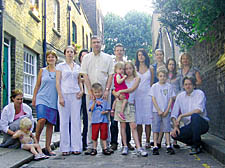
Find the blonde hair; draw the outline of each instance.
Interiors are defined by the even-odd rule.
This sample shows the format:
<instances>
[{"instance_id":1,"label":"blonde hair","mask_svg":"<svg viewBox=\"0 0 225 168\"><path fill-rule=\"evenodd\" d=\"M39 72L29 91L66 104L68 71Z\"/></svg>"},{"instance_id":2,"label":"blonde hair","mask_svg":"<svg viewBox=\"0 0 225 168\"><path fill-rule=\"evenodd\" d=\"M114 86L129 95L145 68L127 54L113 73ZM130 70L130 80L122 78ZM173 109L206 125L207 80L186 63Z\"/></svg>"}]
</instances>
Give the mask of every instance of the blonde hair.
<instances>
[{"instance_id":1,"label":"blonde hair","mask_svg":"<svg viewBox=\"0 0 225 168\"><path fill-rule=\"evenodd\" d=\"M192 66L192 58L190 54L186 52L185 52L181 54L180 57L180 67L182 68L183 67L182 62L182 57L186 56L188 58L189 62L190 69Z\"/></svg>"},{"instance_id":2,"label":"blonde hair","mask_svg":"<svg viewBox=\"0 0 225 168\"><path fill-rule=\"evenodd\" d=\"M158 76L160 72L166 74L164 75L168 76L168 72L166 68L163 66L161 66L157 68L157 76Z\"/></svg>"},{"instance_id":3,"label":"blonde hair","mask_svg":"<svg viewBox=\"0 0 225 168\"><path fill-rule=\"evenodd\" d=\"M57 56L55 51L51 50L50 50L46 52L46 61L47 59L47 58L50 54L54 56L56 59L56 64L58 60L58 56ZM47 63L48 65L48 62Z\"/></svg>"},{"instance_id":4,"label":"blonde hair","mask_svg":"<svg viewBox=\"0 0 225 168\"><path fill-rule=\"evenodd\" d=\"M29 118L25 117L22 119L21 118L20 125L20 129L24 129L28 128L32 126L32 122Z\"/></svg>"},{"instance_id":5,"label":"blonde hair","mask_svg":"<svg viewBox=\"0 0 225 168\"><path fill-rule=\"evenodd\" d=\"M133 63L134 62L128 61L126 62L125 63L125 68L127 65L131 65L133 69L133 73L132 73L134 77L137 77L137 74L136 69ZM125 73L127 76L126 72L125 70Z\"/></svg>"},{"instance_id":6,"label":"blonde hair","mask_svg":"<svg viewBox=\"0 0 225 168\"><path fill-rule=\"evenodd\" d=\"M119 67L120 68L124 69L125 67L125 66L123 62L119 62L115 64L114 69L114 73L116 73L116 71Z\"/></svg>"}]
</instances>

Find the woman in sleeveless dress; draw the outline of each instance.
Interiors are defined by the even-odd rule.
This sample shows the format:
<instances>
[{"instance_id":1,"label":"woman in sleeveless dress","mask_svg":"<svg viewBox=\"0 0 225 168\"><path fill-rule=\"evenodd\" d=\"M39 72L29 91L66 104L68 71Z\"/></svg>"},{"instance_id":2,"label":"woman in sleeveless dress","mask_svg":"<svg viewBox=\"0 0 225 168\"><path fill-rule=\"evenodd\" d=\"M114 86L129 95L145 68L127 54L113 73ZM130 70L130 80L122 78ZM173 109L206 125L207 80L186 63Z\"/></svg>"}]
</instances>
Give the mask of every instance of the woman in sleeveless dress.
<instances>
[{"instance_id":1,"label":"woman in sleeveless dress","mask_svg":"<svg viewBox=\"0 0 225 168\"><path fill-rule=\"evenodd\" d=\"M152 107L153 109L152 99L150 95L149 96L150 89L153 83L154 75L153 68L150 67L150 61L149 57L147 53L144 49L139 49L136 54L136 63L137 73L141 80L139 85L136 91L135 101L136 113L136 120L138 133L140 144L142 144L142 134L143 130L142 125L145 125L146 142L145 146L147 147L145 148L150 148L150 137L151 133L152 115Z\"/></svg>"},{"instance_id":2,"label":"woman in sleeveless dress","mask_svg":"<svg viewBox=\"0 0 225 168\"><path fill-rule=\"evenodd\" d=\"M40 69L38 76L37 82L34 91L32 101L32 106L37 108L36 109L38 122L37 121L36 134L36 138L39 143L41 133L43 129L45 124L47 125L46 130L46 152L45 150L46 155L51 155L49 156L55 155L55 153L51 151L51 147L50 147L53 130L53 125L56 125L57 115L58 111L57 110L57 96L58 98L56 87L56 71L55 66L58 58L57 57L55 52L53 51L48 51L46 54L46 58L48 66L44 68Z\"/></svg>"}]
</instances>

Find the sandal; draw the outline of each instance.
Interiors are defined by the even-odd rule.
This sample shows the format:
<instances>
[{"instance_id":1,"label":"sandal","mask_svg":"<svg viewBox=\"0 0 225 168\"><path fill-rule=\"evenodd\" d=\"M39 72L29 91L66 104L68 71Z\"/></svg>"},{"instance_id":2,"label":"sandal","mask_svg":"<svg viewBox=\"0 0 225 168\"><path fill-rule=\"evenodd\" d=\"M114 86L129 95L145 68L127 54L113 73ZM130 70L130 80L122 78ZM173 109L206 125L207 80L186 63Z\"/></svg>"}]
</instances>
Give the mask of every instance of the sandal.
<instances>
[{"instance_id":1,"label":"sandal","mask_svg":"<svg viewBox=\"0 0 225 168\"><path fill-rule=\"evenodd\" d=\"M97 154L97 150L96 149L92 149L91 153L89 154L93 156Z\"/></svg>"},{"instance_id":2,"label":"sandal","mask_svg":"<svg viewBox=\"0 0 225 168\"><path fill-rule=\"evenodd\" d=\"M146 150L147 149L151 148L151 144L150 143L146 143L145 146Z\"/></svg>"},{"instance_id":3,"label":"sandal","mask_svg":"<svg viewBox=\"0 0 225 168\"><path fill-rule=\"evenodd\" d=\"M74 155L80 155L81 153L82 152L76 151L71 153Z\"/></svg>"},{"instance_id":4,"label":"sandal","mask_svg":"<svg viewBox=\"0 0 225 168\"><path fill-rule=\"evenodd\" d=\"M68 152L62 152L62 156L69 156L71 154Z\"/></svg>"},{"instance_id":5,"label":"sandal","mask_svg":"<svg viewBox=\"0 0 225 168\"><path fill-rule=\"evenodd\" d=\"M56 156L56 153L52 151L47 151L47 149L44 153L46 154L44 155L51 156Z\"/></svg>"}]
</instances>

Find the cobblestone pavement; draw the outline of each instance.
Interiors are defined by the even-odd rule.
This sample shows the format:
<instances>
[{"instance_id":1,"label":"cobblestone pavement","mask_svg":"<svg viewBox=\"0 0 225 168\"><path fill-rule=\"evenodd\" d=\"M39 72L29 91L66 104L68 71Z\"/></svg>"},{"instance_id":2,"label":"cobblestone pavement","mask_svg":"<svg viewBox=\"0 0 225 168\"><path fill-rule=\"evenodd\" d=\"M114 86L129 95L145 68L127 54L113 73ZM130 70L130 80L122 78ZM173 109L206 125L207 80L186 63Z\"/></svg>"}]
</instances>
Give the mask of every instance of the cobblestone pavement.
<instances>
[{"instance_id":1,"label":"cobblestone pavement","mask_svg":"<svg viewBox=\"0 0 225 168\"><path fill-rule=\"evenodd\" d=\"M225 167L225 165L223 165L219 162L215 160L212 156L205 152L197 155L189 155L189 148L181 143L181 148L177 150L175 155L168 155L164 145L160 151L160 155L156 156L152 154L152 149L147 150L149 154L148 157L138 157L134 152L130 151L128 156L121 155L121 149L118 149L115 153L110 156L106 156L101 153L101 149L98 148L98 154L95 156L88 156L83 154L79 155L62 156L58 148L56 151L57 155L46 160L37 161L33 161L26 165L21 166L24 168L69 168L73 167L80 168L103 168L101 167L108 168L117 168L121 167L126 168L168 168L220 168Z\"/></svg>"}]
</instances>

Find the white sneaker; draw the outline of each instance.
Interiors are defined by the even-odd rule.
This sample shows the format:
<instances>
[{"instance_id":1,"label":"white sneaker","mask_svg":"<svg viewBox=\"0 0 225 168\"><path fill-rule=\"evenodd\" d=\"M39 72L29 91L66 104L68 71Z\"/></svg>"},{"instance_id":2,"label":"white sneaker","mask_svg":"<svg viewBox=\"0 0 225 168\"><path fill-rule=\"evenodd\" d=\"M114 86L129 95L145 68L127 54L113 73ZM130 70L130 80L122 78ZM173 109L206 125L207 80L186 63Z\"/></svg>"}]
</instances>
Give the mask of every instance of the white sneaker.
<instances>
[{"instance_id":1,"label":"white sneaker","mask_svg":"<svg viewBox=\"0 0 225 168\"><path fill-rule=\"evenodd\" d=\"M147 157L148 155L148 153L144 150L141 148L137 150L137 154L138 156Z\"/></svg>"},{"instance_id":2,"label":"white sneaker","mask_svg":"<svg viewBox=\"0 0 225 168\"><path fill-rule=\"evenodd\" d=\"M50 157L48 156L43 153L41 154L39 154L42 159L48 159Z\"/></svg>"},{"instance_id":3,"label":"white sneaker","mask_svg":"<svg viewBox=\"0 0 225 168\"><path fill-rule=\"evenodd\" d=\"M41 159L42 157L41 158L40 154L36 154L38 155L35 155L34 160L36 160L36 161Z\"/></svg>"},{"instance_id":4,"label":"white sneaker","mask_svg":"<svg viewBox=\"0 0 225 168\"><path fill-rule=\"evenodd\" d=\"M122 155L127 155L128 153L128 147L126 146L124 146L122 151Z\"/></svg>"}]
</instances>

